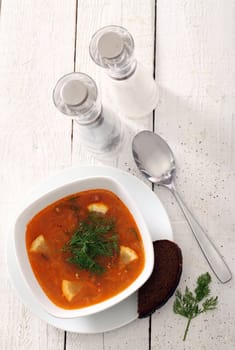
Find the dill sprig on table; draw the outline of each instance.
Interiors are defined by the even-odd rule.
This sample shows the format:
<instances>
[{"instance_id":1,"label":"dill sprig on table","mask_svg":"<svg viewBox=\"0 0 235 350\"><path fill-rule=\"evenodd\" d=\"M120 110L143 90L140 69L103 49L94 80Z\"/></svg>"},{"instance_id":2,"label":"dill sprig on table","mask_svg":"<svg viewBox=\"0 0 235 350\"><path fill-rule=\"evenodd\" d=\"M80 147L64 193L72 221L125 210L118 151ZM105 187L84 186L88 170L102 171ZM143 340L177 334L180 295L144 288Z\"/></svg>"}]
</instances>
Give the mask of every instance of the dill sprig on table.
<instances>
[{"instance_id":1,"label":"dill sprig on table","mask_svg":"<svg viewBox=\"0 0 235 350\"><path fill-rule=\"evenodd\" d=\"M216 308L218 301L218 297L213 297L207 298L200 306L199 304L203 299L209 296L210 292L209 285L211 281L211 277L208 272L198 277L197 282L197 286L192 294L186 285L184 296L178 289L176 292L176 299L173 306L173 309L176 314L179 314L187 318L188 320L184 335L183 340L185 340L187 335L190 324L192 319L196 317L200 314Z\"/></svg>"},{"instance_id":2,"label":"dill sprig on table","mask_svg":"<svg viewBox=\"0 0 235 350\"><path fill-rule=\"evenodd\" d=\"M88 270L88 271L99 274L104 272L106 269L97 262L97 258L107 256L112 257L118 249L118 236L115 230L115 222L113 218L107 217L101 214L95 213L90 213L85 220L81 221L77 229L73 234L70 240L65 244L64 249L65 251L69 251L71 255L68 259L69 262L78 265L82 269Z\"/></svg>"}]
</instances>

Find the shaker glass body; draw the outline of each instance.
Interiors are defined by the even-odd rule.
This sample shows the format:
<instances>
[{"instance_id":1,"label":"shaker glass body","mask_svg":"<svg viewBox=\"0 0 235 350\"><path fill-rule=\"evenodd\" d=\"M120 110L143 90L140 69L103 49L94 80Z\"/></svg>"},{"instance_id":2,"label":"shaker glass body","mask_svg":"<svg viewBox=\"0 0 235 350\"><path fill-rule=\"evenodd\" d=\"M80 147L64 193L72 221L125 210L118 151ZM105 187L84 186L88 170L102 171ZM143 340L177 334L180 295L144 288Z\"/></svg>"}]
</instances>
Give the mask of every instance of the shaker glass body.
<instances>
[{"instance_id":1,"label":"shaker glass body","mask_svg":"<svg viewBox=\"0 0 235 350\"><path fill-rule=\"evenodd\" d=\"M112 101L114 106L117 113L128 118L134 119L138 119L144 117L153 111L156 107L159 99L159 95L158 88L156 82L152 78L151 74L142 64L138 63L136 67L135 71L128 79L124 80L117 80L113 79L109 76L107 74L103 74L102 78L102 82L104 86L106 93L107 97Z\"/></svg>"},{"instance_id":2,"label":"shaker glass body","mask_svg":"<svg viewBox=\"0 0 235 350\"><path fill-rule=\"evenodd\" d=\"M102 28L95 33L92 38L90 44L90 54L95 63L104 68L104 72L102 81L104 84L106 94L112 102L118 112L122 115L131 118L138 118L146 116L156 108L159 98L158 87L150 72L135 59L134 54L134 41L131 35L125 28L117 26L108 26Z\"/></svg>"},{"instance_id":3,"label":"shaker glass body","mask_svg":"<svg viewBox=\"0 0 235 350\"><path fill-rule=\"evenodd\" d=\"M82 144L84 146L90 151L98 155L111 154L116 153L121 145L122 137L123 134L121 122L116 116L114 112L104 107L99 100L97 87L93 79L84 73L71 73L62 77L57 83L53 92L53 98L55 106L64 114L68 117L72 119L77 123L79 136Z\"/></svg>"}]
</instances>

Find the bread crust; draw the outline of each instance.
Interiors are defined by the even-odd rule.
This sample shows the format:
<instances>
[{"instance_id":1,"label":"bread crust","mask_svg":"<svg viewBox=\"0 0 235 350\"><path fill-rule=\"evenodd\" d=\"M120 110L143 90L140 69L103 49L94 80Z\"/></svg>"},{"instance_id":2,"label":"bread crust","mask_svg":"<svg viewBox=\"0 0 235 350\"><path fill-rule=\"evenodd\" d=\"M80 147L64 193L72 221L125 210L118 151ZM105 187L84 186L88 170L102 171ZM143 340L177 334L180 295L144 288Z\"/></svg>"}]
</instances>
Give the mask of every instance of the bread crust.
<instances>
[{"instance_id":1,"label":"bread crust","mask_svg":"<svg viewBox=\"0 0 235 350\"><path fill-rule=\"evenodd\" d=\"M138 291L138 317L143 318L149 316L158 309L164 305L173 294L179 283L182 272L182 264L183 260L181 250L177 244L171 241L167 240L158 240L153 242L155 260L154 265L153 271L150 277L142 287Z\"/></svg>"}]
</instances>

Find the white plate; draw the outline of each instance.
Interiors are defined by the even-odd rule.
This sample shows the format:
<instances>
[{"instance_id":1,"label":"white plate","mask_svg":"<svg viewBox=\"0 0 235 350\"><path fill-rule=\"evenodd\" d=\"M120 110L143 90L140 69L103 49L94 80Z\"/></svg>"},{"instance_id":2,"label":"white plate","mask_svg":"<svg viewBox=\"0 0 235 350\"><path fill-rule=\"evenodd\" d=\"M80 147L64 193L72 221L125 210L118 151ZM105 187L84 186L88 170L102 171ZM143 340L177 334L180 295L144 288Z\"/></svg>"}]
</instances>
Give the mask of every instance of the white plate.
<instances>
[{"instance_id":1,"label":"white plate","mask_svg":"<svg viewBox=\"0 0 235 350\"><path fill-rule=\"evenodd\" d=\"M39 197L48 191L53 189L70 181L83 178L89 176L101 176L105 175L114 177L123 185L127 188L129 192L139 207L145 219L153 240L162 239L166 239L173 240L173 236L170 222L165 210L157 196L151 190L151 189L137 178L125 172L115 168L104 166L83 166L85 167L69 168L59 173L48 179L42 184L38 186L28 199L29 202ZM17 266L15 252L12 247L14 247L13 240L13 230L11 230L8 241L7 254L7 258L8 268L12 283L16 289L18 294L25 305L31 309L33 313L46 322L58 328L68 331L80 333L98 333L113 330L129 323L138 317L137 310L137 292L122 302L107 310L91 316L69 319L62 319L54 317L46 313L36 302L27 286L21 278Z\"/></svg>"}]
</instances>

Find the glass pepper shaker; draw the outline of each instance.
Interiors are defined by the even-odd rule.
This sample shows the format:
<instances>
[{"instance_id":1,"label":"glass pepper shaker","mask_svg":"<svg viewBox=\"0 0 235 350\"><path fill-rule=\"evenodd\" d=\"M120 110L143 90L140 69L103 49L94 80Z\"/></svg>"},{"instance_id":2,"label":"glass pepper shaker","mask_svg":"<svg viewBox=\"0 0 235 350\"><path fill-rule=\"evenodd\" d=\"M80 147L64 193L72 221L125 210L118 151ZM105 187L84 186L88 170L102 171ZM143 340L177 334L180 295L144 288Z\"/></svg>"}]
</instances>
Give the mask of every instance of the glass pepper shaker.
<instances>
[{"instance_id":1,"label":"glass pepper shaker","mask_svg":"<svg viewBox=\"0 0 235 350\"><path fill-rule=\"evenodd\" d=\"M147 115L156 108L159 98L158 87L150 72L137 61L134 55L134 41L132 36L125 28L118 26L106 26L97 31L93 36L91 40L89 49L91 57L96 64L105 69L105 73L103 77L106 92L120 114L133 119L139 118Z\"/></svg>"},{"instance_id":2,"label":"glass pepper shaker","mask_svg":"<svg viewBox=\"0 0 235 350\"><path fill-rule=\"evenodd\" d=\"M102 105L99 99L97 87L95 81L89 76L83 73L77 72L68 74L59 79L53 91L53 101L58 110L67 116L75 120L78 124L78 132L83 145L90 151L98 155L114 153L118 150L121 144L123 134L121 122L115 115L113 111Z\"/></svg>"}]
</instances>

